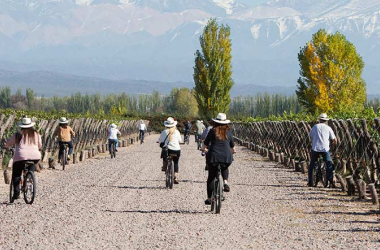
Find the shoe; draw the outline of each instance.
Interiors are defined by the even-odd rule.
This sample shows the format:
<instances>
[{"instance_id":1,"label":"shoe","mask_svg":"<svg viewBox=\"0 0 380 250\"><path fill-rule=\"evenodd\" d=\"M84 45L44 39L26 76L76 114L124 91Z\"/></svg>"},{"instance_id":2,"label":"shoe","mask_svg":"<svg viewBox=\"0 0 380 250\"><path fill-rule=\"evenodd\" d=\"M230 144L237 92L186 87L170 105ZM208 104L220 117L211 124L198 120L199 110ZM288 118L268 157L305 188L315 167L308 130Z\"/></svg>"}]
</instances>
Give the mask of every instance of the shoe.
<instances>
[{"instance_id":1,"label":"shoe","mask_svg":"<svg viewBox=\"0 0 380 250\"><path fill-rule=\"evenodd\" d=\"M329 187L330 188L336 188L336 186L334 182L330 182Z\"/></svg>"},{"instance_id":2,"label":"shoe","mask_svg":"<svg viewBox=\"0 0 380 250\"><path fill-rule=\"evenodd\" d=\"M312 187L312 184L311 183L307 183L308 188L309 187Z\"/></svg>"},{"instance_id":3,"label":"shoe","mask_svg":"<svg viewBox=\"0 0 380 250\"><path fill-rule=\"evenodd\" d=\"M115 148L115 152L118 152L117 148L116 150Z\"/></svg>"},{"instance_id":4,"label":"shoe","mask_svg":"<svg viewBox=\"0 0 380 250\"><path fill-rule=\"evenodd\" d=\"M178 178L175 178L174 180L174 184L179 184L179 182Z\"/></svg>"},{"instance_id":5,"label":"shoe","mask_svg":"<svg viewBox=\"0 0 380 250\"><path fill-rule=\"evenodd\" d=\"M61 159L58 159L58 163L61 163Z\"/></svg>"},{"instance_id":6,"label":"shoe","mask_svg":"<svg viewBox=\"0 0 380 250\"><path fill-rule=\"evenodd\" d=\"M228 184L224 184L224 192L230 192L230 188Z\"/></svg>"},{"instance_id":7,"label":"shoe","mask_svg":"<svg viewBox=\"0 0 380 250\"><path fill-rule=\"evenodd\" d=\"M12 197L12 201L19 199L20 199L20 195L19 194L17 195L13 195Z\"/></svg>"},{"instance_id":8,"label":"shoe","mask_svg":"<svg viewBox=\"0 0 380 250\"><path fill-rule=\"evenodd\" d=\"M208 165L206 163L205 170L206 171L210 170L209 169Z\"/></svg>"},{"instance_id":9,"label":"shoe","mask_svg":"<svg viewBox=\"0 0 380 250\"><path fill-rule=\"evenodd\" d=\"M70 161L71 160L69 155L68 157L67 155L67 161Z\"/></svg>"},{"instance_id":10,"label":"shoe","mask_svg":"<svg viewBox=\"0 0 380 250\"><path fill-rule=\"evenodd\" d=\"M211 199L206 199L205 201L205 205L211 205Z\"/></svg>"}]
</instances>

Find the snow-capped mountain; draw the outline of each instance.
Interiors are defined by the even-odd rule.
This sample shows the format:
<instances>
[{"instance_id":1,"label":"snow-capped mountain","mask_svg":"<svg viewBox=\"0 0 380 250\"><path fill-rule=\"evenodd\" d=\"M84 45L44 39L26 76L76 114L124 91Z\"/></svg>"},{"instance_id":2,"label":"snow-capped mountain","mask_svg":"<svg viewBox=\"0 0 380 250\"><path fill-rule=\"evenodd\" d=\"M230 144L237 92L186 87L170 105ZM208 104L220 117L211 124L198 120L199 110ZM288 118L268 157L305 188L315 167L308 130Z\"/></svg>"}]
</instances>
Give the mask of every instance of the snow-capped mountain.
<instances>
[{"instance_id":1,"label":"snow-capped mountain","mask_svg":"<svg viewBox=\"0 0 380 250\"><path fill-rule=\"evenodd\" d=\"M298 77L299 68L296 54L319 28L324 28L330 32L340 31L354 44L366 63L364 75L371 93L380 93L378 73L380 69L377 62L380 55L380 0L277 0L250 7L240 0L16 0L0 0L0 67L16 70L40 69L80 75L113 79L141 79L163 81L192 81L194 53L199 47L199 37L208 19L214 17L220 22L230 25L233 48L233 59L234 79L237 84L273 85L294 86Z\"/></svg>"}]
</instances>

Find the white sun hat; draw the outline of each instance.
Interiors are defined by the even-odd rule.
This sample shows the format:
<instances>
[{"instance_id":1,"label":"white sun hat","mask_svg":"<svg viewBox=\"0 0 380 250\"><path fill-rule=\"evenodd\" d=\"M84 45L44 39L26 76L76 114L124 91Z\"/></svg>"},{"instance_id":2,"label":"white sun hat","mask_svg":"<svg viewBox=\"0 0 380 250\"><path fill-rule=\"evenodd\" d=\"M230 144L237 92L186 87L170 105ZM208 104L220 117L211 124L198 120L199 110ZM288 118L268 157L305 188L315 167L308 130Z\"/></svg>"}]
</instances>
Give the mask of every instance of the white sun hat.
<instances>
[{"instance_id":1,"label":"white sun hat","mask_svg":"<svg viewBox=\"0 0 380 250\"><path fill-rule=\"evenodd\" d=\"M69 121L65 118L67 117L61 117L59 121L60 124L67 124L68 122Z\"/></svg>"},{"instance_id":2,"label":"white sun hat","mask_svg":"<svg viewBox=\"0 0 380 250\"><path fill-rule=\"evenodd\" d=\"M231 123L229 122L231 121L226 119L226 114L224 113L218 113L217 117L214 119L212 119L214 122L222 124L226 124Z\"/></svg>"},{"instance_id":3,"label":"white sun hat","mask_svg":"<svg viewBox=\"0 0 380 250\"><path fill-rule=\"evenodd\" d=\"M319 117L320 120L328 121L329 119L326 113L322 113Z\"/></svg>"},{"instance_id":4,"label":"white sun hat","mask_svg":"<svg viewBox=\"0 0 380 250\"><path fill-rule=\"evenodd\" d=\"M164 126L167 127L173 127L177 125L177 121L174 120L174 118L170 117L164 122Z\"/></svg>"},{"instance_id":5,"label":"white sun hat","mask_svg":"<svg viewBox=\"0 0 380 250\"><path fill-rule=\"evenodd\" d=\"M112 128L117 128L117 125L113 123L109 126Z\"/></svg>"},{"instance_id":6,"label":"white sun hat","mask_svg":"<svg viewBox=\"0 0 380 250\"><path fill-rule=\"evenodd\" d=\"M19 122L18 126L21 128L30 128L34 126L35 124L35 122L32 122L31 118L25 117L24 117L21 122L20 124Z\"/></svg>"}]
</instances>

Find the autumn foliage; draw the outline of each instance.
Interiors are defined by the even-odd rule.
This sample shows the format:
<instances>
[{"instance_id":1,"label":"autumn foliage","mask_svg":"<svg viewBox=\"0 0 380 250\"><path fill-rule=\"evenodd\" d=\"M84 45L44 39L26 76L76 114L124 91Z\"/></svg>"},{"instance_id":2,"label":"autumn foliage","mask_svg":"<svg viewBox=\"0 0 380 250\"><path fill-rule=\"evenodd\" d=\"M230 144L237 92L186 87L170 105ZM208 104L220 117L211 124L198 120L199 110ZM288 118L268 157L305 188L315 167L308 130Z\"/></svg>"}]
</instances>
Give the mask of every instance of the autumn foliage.
<instances>
[{"instance_id":1,"label":"autumn foliage","mask_svg":"<svg viewBox=\"0 0 380 250\"><path fill-rule=\"evenodd\" d=\"M360 111L364 108L364 104L366 99L366 85L361 76L364 68L364 63L353 44L346 40L345 36L337 32L333 34L328 34L323 28L313 35L312 40L307 43L305 47L301 48L298 58L300 63L300 73L301 77L298 80L298 89L296 92L300 103L311 112L327 112L325 113L348 111Z\"/></svg>"}]
</instances>

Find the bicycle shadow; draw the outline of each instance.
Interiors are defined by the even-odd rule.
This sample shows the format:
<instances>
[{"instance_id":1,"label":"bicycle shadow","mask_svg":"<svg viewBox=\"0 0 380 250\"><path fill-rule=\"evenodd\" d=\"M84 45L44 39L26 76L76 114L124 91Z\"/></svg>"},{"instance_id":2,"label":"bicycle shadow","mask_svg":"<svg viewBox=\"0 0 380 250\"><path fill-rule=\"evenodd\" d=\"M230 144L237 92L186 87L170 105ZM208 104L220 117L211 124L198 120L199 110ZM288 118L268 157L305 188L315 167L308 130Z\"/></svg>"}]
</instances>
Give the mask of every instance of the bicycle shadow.
<instances>
[{"instance_id":1,"label":"bicycle shadow","mask_svg":"<svg viewBox=\"0 0 380 250\"><path fill-rule=\"evenodd\" d=\"M120 211L110 210L104 210L104 212L115 213L130 213L147 214L190 214L188 215L197 214L205 214L209 212L201 211L194 211L184 210L174 209L172 210L124 210Z\"/></svg>"}]
</instances>

